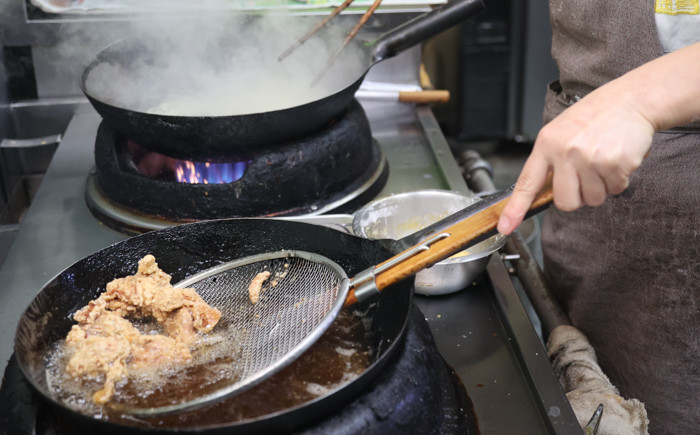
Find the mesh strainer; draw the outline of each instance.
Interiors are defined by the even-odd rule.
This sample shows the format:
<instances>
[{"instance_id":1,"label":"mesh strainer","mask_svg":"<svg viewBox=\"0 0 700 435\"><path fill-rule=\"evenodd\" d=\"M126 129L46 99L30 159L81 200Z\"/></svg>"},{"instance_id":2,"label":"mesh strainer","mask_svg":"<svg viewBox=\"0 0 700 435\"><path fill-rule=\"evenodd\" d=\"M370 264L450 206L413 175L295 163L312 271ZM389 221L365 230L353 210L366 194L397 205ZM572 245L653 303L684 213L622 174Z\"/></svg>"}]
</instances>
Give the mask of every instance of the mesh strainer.
<instances>
[{"instance_id":1,"label":"mesh strainer","mask_svg":"<svg viewBox=\"0 0 700 435\"><path fill-rule=\"evenodd\" d=\"M129 408L114 406L123 412L143 416L163 415L195 409L224 399L256 385L279 371L295 360L315 342L329 327L342 307L348 293L349 279L341 267L327 258L313 253L291 250L246 257L213 267L176 284L176 287L193 287L207 303L221 310L221 320L216 330L222 331L223 339L237 341L236 355L232 355L229 364L234 365L221 371L227 374L236 373L234 378L218 380L213 392L187 398L178 403L148 408ZM269 277L262 284L258 301L252 304L248 289L256 276L263 272L269 272Z\"/></svg>"},{"instance_id":2,"label":"mesh strainer","mask_svg":"<svg viewBox=\"0 0 700 435\"><path fill-rule=\"evenodd\" d=\"M382 263L364 270L350 280L340 266L324 256L301 251L284 251L247 257L214 267L177 284L178 287L194 287L207 302L221 310L223 319L216 328L228 328L240 341L240 349L232 360L237 364L238 376L216 386L213 392L201 394L167 406L123 409L127 413L151 416L190 410L216 402L258 384L294 361L326 331L344 305L349 305L372 298L381 290L466 248L469 244L493 235L498 218L510 195L510 189L483 200L483 205L476 204L442 220L452 222L451 217L460 215L454 224L434 234ZM253 304L249 298L249 285L259 273L266 271L271 273L263 286L258 302ZM537 196L530 209L531 214L549 205L553 199L550 183Z\"/></svg>"}]
</instances>

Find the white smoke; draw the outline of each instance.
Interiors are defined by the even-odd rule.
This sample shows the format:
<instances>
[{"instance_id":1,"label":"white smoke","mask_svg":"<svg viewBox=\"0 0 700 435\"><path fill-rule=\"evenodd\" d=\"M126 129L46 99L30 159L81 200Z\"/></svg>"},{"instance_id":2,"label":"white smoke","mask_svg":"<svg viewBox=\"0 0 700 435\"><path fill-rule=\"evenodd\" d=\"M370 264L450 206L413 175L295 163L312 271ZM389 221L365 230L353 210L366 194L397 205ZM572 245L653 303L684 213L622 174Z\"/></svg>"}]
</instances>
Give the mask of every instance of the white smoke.
<instances>
[{"instance_id":1,"label":"white smoke","mask_svg":"<svg viewBox=\"0 0 700 435\"><path fill-rule=\"evenodd\" d=\"M340 45L355 21L334 20L280 63L278 56L324 16L292 16L288 14L244 14L227 12L214 14L207 12L184 18L180 15L147 14L125 22L128 29L120 28L121 35L108 35L104 40L126 45L128 40L140 49L129 52L117 62L104 63L92 69L86 83L87 93L106 103L139 111L171 115L216 116L265 112L293 107L323 98L345 88L360 79L369 66L369 55L362 47L361 37L349 45L317 85L311 86L313 80ZM84 45L74 42L87 39L95 39L96 35L64 35L62 43L68 52ZM96 54L91 51L87 57L83 51L82 56L89 60Z\"/></svg>"}]
</instances>

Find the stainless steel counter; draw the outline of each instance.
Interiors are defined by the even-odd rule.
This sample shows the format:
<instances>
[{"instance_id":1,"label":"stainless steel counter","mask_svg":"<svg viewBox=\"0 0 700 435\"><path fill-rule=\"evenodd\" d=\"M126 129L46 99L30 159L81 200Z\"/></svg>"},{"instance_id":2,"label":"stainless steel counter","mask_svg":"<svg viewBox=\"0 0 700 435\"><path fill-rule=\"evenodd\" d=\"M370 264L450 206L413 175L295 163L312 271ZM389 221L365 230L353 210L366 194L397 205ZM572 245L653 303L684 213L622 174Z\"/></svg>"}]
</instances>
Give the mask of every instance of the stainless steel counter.
<instances>
[{"instance_id":1,"label":"stainless steel counter","mask_svg":"<svg viewBox=\"0 0 700 435\"><path fill-rule=\"evenodd\" d=\"M473 401L481 432L487 434L578 434L583 433L558 381L554 376L544 348L535 331L503 262L498 255L494 255L487 268L487 277L462 291L445 297L415 297L416 303L426 317L442 355L460 377Z\"/></svg>"},{"instance_id":2,"label":"stainless steel counter","mask_svg":"<svg viewBox=\"0 0 700 435\"><path fill-rule=\"evenodd\" d=\"M489 278L479 285L445 297L416 298L432 329L441 352L461 378L474 402L483 434L539 433L574 433L579 426L552 372L542 346L529 321L500 259L496 255L489 266ZM70 264L110 244L127 237L102 224L89 213L84 196L87 176L94 163L93 150L96 131L101 118L88 106L80 108L70 123L0 272L0 367L3 371L12 353L14 331L21 313L44 284ZM389 161L390 177L380 195L420 189L439 188L469 192L430 109L397 103L363 102L375 137Z\"/></svg>"}]
</instances>

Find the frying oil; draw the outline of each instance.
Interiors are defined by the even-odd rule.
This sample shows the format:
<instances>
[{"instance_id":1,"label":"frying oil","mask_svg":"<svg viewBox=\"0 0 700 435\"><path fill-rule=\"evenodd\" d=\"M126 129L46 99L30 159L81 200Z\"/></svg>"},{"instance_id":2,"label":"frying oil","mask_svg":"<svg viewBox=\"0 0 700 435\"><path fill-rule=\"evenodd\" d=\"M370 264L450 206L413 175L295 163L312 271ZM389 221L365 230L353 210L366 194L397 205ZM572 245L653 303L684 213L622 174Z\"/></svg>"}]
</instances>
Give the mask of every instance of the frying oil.
<instances>
[{"instance_id":1,"label":"frying oil","mask_svg":"<svg viewBox=\"0 0 700 435\"><path fill-rule=\"evenodd\" d=\"M54 344L47 357L46 379L50 390L58 400L77 412L99 418L105 418L110 404L120 404L132 407L144 407L163 406L180 402L182 398L197 397L204 393L235 383L240 377L240 370L236 361L241 349L242 333L224 323L208 334L200 334L197 340L191 348L192 358L187 364L162 365L135 369L131 367L127 360L128 376L116 383L115 393L105 407L95 404L92 395L104 385L105 375L74 378L67 373L65 368L72 354L72 350L65 346L62 340ZM163 333L159 325L154 321L138 319L131 322L144 335Z\"/></svg>"},{"instance_id":2,"label":"frying oil","mask_svg":"<svg viewBox=\"0 0 700 435\"><path fill-rule=\"evenodd\" d=\"M299 406L346 385L364 372L371 363L373 356L370 332L362 325L365 318L358 313L343 310L327 332L306 352L297 360L289 366L259 385L238 395L221 402L199 410L141 423L161 427L196 427L204 425L231 423L256 418Z\"/></svg>"},{"instance_id":3,"label":"frying oil","mask_svg":"<svg viewBox=\"0 0 700 435\"><path fill-rule=\"evenodd\" d=\"M261 384L238 395L200 410L152 419L139 419L117 411L109 404L120 404L135 407L164 406L200 396L236 382L240 377L240 369L235 362L241 350L242 332L235 330L223 320L211 333L201 335L192 348L193 361L184 366L130 369L128 377L117 382L115 394L106 406L98 406L92 399L92 394L103 386L105 376L75 379L66 373L65 368L71 353L61 342L56 343L49 355L47 363L47 382L55 396L69 407L82 414L127 425L170 427L190 427L240 421L277 412L303 404L351 382L369 366L373 357L369 328L371 316L366 313L354 313L344 309L329 329L311 348L292 364ZM144 334L163 333L155 322L140 320L133 323Z\"/></svg>"}]
</instances>

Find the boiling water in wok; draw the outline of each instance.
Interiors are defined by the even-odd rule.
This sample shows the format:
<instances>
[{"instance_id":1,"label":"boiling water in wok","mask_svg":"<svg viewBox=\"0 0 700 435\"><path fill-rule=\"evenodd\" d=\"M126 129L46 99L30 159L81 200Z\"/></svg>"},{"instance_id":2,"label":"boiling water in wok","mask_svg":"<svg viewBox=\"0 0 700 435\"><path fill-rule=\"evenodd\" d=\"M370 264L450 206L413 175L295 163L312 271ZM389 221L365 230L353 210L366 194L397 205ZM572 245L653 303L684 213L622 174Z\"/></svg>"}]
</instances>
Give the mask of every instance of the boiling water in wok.
<instances>
[{"instance_id":1,"label":"boiling water in wok","mask_svg":"<svg viewBox=\"0 0 700 435\"><path fill-rule=\"evenodd\" d=\"M285 49L294 35L312 23L304 24L288 18L284 21L262 18L252 19L244 23L234 22L223 28L208 29L210 24L202 24L192 32L185 30L144 38L133 44L128 55L118 62L108 61L97 65L90 71L85 84L88 93L102 102L123 108L151 114L175 116L230 116L269 112L294 107L318 100L341 90L354 82L365 73L367 58L361 55L360 43L349 46L320 83L311 87L312 81L339 45L345 30L330 25L323 35L309 41L283 62L278 61L278 54Z\"/></svg>"},{"instance_id":2,"label":"boiling water in wok","mask_svg":"<svg viewBox=\"0 0 700 435\"><path fill-rule=\"evenodd\" d=\"M315 87L312 83L341 45L349 29L340 29L354 20L325 29L280 63L278 57L294 39L304 34L319 18L298 21L296 17L282 16L270 27L267 16L257 16L240 24L233 23L212 37L206 22L207 35L182 31L179 27L150 38L131 37L103 49L85 69L81 78L81 88L97 111L114 129L144 147L175 158L190 159L195 155L206 161L243 160L264 147L271 147L307 136L327 125L347 110L366 73L372 65L396 55L484 10L483 0L454 0L380 34L387 24L381 17L369 22L344 50ZM303 23L293 31L288 31L287 23ZM98 67L104 71L100 75L92 72Z\"/></svg>"}]
</instances>

